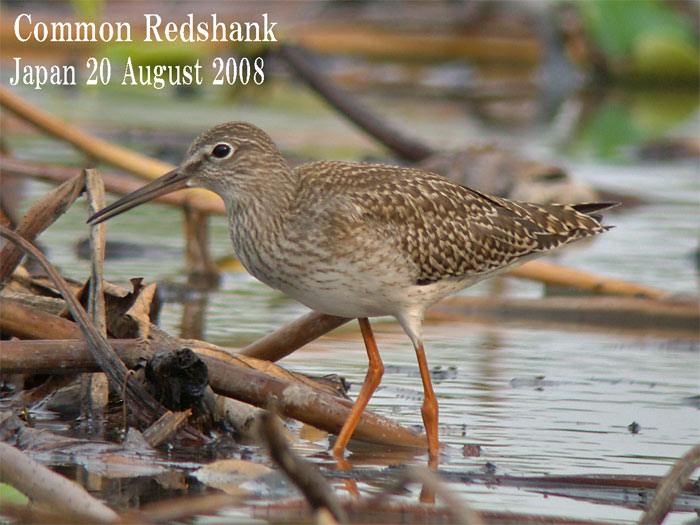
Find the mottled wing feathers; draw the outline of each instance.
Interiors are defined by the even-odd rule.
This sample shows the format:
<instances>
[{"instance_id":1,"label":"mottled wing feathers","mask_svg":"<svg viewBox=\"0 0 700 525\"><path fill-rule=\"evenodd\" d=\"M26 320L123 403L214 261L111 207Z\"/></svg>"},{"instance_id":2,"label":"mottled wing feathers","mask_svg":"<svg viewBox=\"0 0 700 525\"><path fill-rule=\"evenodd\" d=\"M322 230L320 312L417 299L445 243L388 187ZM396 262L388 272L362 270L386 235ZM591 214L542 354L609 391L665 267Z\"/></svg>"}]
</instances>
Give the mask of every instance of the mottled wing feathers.
<instances>
[{"instance_id":1,"label":"mottled wing feathers","mask_svg":"<svg viewBox=\"0 0 700 525\"><path fill-rule=\"evenodd\" d=\"M443 279L491 272L516 263L520 259L557 248L572 241L600 233L609 229L587 213L607 208L610 204L560 205L539 205L514 201L486 195L433 174L396 166L332 162L315 162L303 166L301 194L305 194L304 202L318 202L317 218L329 222L333 228L351 232L362 221L368 226L364 231L371 231L400 252L404 260L413 266L416 284L427 284Z\"/></svg>"}]
</instances>

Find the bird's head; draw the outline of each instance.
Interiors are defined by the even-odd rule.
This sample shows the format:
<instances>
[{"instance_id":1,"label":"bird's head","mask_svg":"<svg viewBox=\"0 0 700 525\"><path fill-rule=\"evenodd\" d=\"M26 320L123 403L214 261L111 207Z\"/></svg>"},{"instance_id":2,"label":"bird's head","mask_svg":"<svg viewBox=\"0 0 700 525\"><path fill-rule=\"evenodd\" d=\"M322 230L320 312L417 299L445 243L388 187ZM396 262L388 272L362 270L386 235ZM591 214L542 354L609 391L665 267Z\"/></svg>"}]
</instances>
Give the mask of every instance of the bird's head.
<instances>
[{"instance_id":1,"label":"bird's head","mask_svg":"<svg viewBox=\"0 0 700 525\"><path fill-rule=\"evenodd\" d=\"M291 173L280 152L267 134L252 124L241 122L232 122L213 127L204 133L194 141L181 165L157 179L99 211L88 219L88 223L97 224L165 194L181 189L198 187L208 189L220 195L226 201L251 195L265 194L280 184L279 175L288 178Z\"/></svg>"}]
</instances>

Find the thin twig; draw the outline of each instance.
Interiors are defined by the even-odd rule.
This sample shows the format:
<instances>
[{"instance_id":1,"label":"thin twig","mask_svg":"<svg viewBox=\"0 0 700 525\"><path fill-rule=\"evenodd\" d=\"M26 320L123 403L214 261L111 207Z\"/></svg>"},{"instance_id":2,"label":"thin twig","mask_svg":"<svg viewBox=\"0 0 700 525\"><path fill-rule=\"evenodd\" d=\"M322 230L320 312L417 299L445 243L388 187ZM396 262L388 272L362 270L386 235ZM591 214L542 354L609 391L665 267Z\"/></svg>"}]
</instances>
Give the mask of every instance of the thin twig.
<instances>
[{"instance_id":1,"label":"thin twig","mask_svg":"<svg viewBox=\"0 0 700 525\"><path fill-rule=\"evenodd\" d=\"M653 498L648 505L644 513L638 523L641 525L653 525L662 523L672 506L674 501L683 490L685 483L695 469L700 468L700 444L694 446L678 460L664 477L659 485Z\"/></svg>"},{"instance_id":2,"label":"thin twig","mask_svg":"<svg viewBox=\"0 0 700 525\"><path fill-rule=\"evenodd\" d=\"M191 408L186 410L177 412L168 411L147 429L143 433L143 437L149 445L155 448L166 442L176 434L186 423L192 412Z\"/></svg>"},{"instance_id":3,"label":"thin twig","mask_svg":"<svg viewBox=\"0 0 700 525\"><path fill-rule=\"evenodd\" d=\"M18 234L32 242L49 226L69 208L81 194L85 188L85 179L82 172L45 195L32 205L20 222L16 230ZM23 251L11 243L3 247L0 253L0 288L6 281L21 261Z\"/></svg>"},{"instance_id":4,"label":"thin twig","mask_svg":"<svg viewBox=\"0 0 700 525\"><path fill-rule=\"evenodd\" d=\"M267 411L260 414L259 419L260 436L265 443L272 459L301 491L314 510L325 508L330 511L335 519L343 523L349 523L347 515L340 504L327 480L322 475L315 465L299 457L293 452L281 430L281 424L278 417L274 413Z\"/></svg>"}]
</instances>

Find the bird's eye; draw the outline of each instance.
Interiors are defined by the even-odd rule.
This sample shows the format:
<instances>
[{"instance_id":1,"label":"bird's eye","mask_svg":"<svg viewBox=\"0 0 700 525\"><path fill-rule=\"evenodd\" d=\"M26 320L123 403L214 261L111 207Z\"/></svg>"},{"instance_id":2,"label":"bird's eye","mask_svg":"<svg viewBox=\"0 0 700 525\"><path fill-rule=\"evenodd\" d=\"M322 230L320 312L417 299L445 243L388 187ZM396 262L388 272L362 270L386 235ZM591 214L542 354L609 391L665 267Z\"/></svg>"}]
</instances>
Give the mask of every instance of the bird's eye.
<instances>
[{"instance_id":1,"label":"bird's eye","mask_svg":"<svg viewBox=\"0 0 700 525\"><path fill-rule=\"evenodd\" d=\"M212 150L211 155L216 158L223 159L231 155L232 149L230 145L224 143L220 143L215 146Z\"/></svg>"}]
</instances>

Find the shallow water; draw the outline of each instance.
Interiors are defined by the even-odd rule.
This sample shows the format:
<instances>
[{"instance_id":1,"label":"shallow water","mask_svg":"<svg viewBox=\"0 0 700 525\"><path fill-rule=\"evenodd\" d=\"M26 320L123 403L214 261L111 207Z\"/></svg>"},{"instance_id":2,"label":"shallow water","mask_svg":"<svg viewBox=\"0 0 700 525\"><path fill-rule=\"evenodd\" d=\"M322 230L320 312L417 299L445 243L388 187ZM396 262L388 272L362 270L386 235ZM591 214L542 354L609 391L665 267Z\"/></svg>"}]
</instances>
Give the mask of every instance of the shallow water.
<instances>
[{"instance_id":1,"label":"shallow water","mask_svg":"<svg viewBox=\"0 0 700 525\"><path fill-rule=\"evenodd\" d=\"M441 408L441 440L447 447L440 468L448 472L483 471L488 464L500 473L516 475L597 474L663 475L675 460L700 439L700 411L687 399L697 395L700 377L698 340L654 336L649 333L532 325L517 321L426 323L424 328L429 364L442 372L434 384ZM450 148L478 136L494 138L529 155L551 159L568 167L576 176L598 186L645 197L651 204L608 214L608 221L617 227L592 243L560 254L556 263L684 294L697 293L697 268L692 256L698 244L699 169L697 160L649 163L634 160L624 140L611 157L591 152L575 127L563 141L556 116L532 130L494 129L462 112L448 110L454 102L422 100L419 108L406 99L386 102L383 111L399 123L420 131L432 142L445 137ZM191 137L210 125L228 119L248 119L264 127L286 151L336 158L381 154L381 150L321 106L271 109L248 101L244 106L213 99L168 101L165 97L127 98L115 91L72 93L22 94L60 116L74 115L78 125L119 138L130 125L149 130L167 129ZM306 309L240 272L224 274L221 289L208 295L204 339L220 345L241 346L305 313ZM109 221L108 239L133 241L157 249L147 257L106 262L105 278L118 283L142 275L147 281L182 280L183 257L167 250L159 257L157 246L182 248L182 223L179 211L151 204ZM411 345L396 323L389 319L373 323L387 372L369 407L406 425L420 426L421 385ZM452 482L449 486L477 508L530 513L634 521L641 515L639 510L540 494L522 489ZM357 326L353 322L290 356L281 363L291 369L312 374L337 373L352 382L351 396L355 396L364 377L366 358ZM76 240L87 235L85 207L80 203L40 237L41 244L65 274L84 280L89 266L74 253ZM77 161L70 149L36 137L8 134L7 142L18 157L49 161ZM212 248L215 256L231 254L224 218L212 218ZM160 322L169 333L178 334L184 310L181 304L167 303ZM697 105L669 127L674 132L697 137ZM509 296L538 297L543 292L538 284L509 280L506 285ZM23 209L50 187L30 182L25 189ZM380 467L385 464L359 452L354 457L362 468ZM462 445L480 444L480 457L464 457ZM486 295L492 290L488 281L462 293ZM300 450L314 453L326 445L324 439L318 444L300 442ZM681 523L693 514L675 512L666 523ZM376 491L371 483L360 483L361 490ZM145 141L137 145L147 151L156 146ZM637 434L627 428L635 421L640 426ZM100 112L103 107L118 107L120 111Z\"/></svg>"}]
</instances>

